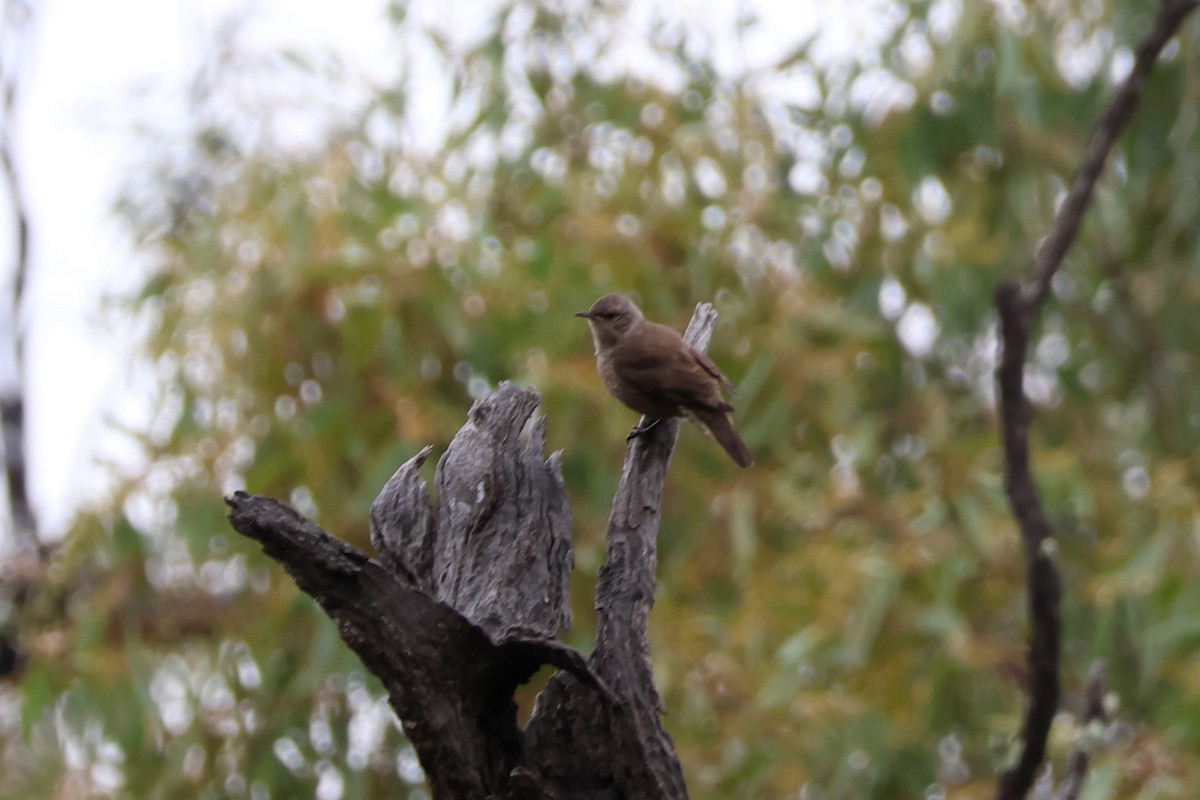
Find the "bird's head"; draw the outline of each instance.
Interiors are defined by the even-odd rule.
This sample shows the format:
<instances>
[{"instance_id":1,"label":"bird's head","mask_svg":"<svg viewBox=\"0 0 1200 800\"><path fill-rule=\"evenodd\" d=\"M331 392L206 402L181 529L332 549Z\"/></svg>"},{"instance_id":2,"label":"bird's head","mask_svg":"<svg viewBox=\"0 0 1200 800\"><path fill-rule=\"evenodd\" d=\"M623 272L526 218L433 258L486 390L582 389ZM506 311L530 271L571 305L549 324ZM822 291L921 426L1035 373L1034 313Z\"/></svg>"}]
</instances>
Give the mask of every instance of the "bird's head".
<instances>
[{"instance_id":1,"label":"bird's head","mask_svg":"<svg viewBox=\"0 0 1200 800\"><path fill-rule=\"evenodd\" d=\"M591 329L597 350L612 346L643 320L642 312L631 300L621 294L608 294L598 299L587 311L577 312L576 316L587 320Z\"/></svg>"}]
</instances>

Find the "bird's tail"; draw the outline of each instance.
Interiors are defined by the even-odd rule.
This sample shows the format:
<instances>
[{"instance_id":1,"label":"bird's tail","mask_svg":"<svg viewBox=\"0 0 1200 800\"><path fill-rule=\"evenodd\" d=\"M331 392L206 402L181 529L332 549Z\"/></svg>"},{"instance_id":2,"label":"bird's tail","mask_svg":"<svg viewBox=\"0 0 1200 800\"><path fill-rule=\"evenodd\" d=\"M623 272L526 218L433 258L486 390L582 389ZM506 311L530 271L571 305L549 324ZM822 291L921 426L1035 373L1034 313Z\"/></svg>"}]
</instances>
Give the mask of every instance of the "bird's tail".
<instances>
[{"instance_id":1,"label":"bird's tail","mask_svg":"<svg viewBox=\"0 0 1200 800\"><path fill-rule=\"evenodd\" d=\"M752 456L734 428L726 412L715 410L689 410L688 416L703 429L713 436L738 466L744 468L750 466L753 462Z\"/></svg>"}]
</instances>

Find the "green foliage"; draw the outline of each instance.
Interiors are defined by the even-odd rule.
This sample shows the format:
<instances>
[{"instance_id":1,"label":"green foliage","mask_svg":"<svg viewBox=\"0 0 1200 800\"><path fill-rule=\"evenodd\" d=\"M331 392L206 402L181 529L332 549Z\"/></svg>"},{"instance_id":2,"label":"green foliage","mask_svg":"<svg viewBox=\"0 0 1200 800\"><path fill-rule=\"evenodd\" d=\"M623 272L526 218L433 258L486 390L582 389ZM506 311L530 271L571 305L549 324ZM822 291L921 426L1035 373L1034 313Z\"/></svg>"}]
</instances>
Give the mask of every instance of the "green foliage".
<instances>
[{"instance_id":1,"label":"green foliage","mask_svg":"<svg viewBox=\"0 0 1200 800\"><path fill-rule=\"evenodd\" d=\"M655 668L693 797L714 798L988 796L1023 711L1024 566L1002 491L991 376L995 355L991 293L997 279L1026 275L1091 127L1147 19L1134 2L999 12L993 4L912 4L879 50L827 64L803 48L781 69L722 78L703 50L665 30L640 43L656 74L638 77L613 65L631 23L620 9L504 5L486 37L463 52L442 48L455 91L446 147L430 155L400 143L412 120L405 77L309 155L287 157L266 147L205 147L203 130L183 181L166 165L148 201L123 207L158 268L132 308L153 330L146 348L162 387L161 412L148 426L146 472L122 482L109 505L80 521L28 623L37 651L18 688L23 725L5 735L3 796L59 797L119 775L128 797L301 796L340 780L344 797L424 797L411 753L380 696L330 625L271 562L227 530L218 496L236 486L285 499L362 548L370 499L393 469L425 444L446 445L472 400L507 379L541 392L551 449L560 449L576 522L576 626L567 640L586 651L594 627L589 597L631 414L606 395L594 371L587 329L570 315L608 290L634 293L650 316L682 327L694 302L714 299L721 316L711 353L739 387L737 422L758 463L738 473L713 443L685 428L671 469L660 537L660 588L652 623ZM1200 392L1196 380L1198 93L1194 24L1147 86L1145 100L1116 153L1041 324L1026 381L1035 405L1034 468L1058 534L1066 582L1063 678L1077 692L1092 658L1108 658L1121 721L1095 765L1085 797L1187 797L1200 780L1199 523ZM810 80L816 101L789 106L769 90L780 76ZM1077 731L1066 717L1056 723L1051 757L1061 765ZM1063 65L1095 56L1091 75Z\"/></svg>"}]
</instances>

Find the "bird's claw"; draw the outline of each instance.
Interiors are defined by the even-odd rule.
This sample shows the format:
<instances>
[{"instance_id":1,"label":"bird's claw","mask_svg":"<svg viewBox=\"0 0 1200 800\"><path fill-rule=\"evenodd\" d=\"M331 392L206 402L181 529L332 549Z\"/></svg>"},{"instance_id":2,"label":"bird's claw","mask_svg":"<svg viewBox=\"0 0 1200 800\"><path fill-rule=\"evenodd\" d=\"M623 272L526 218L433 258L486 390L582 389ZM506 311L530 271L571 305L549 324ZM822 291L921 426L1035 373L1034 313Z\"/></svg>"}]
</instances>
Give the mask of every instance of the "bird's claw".
<instances>
[{"instance_id":1,"label":"bird's claw","mask_svg":"<svg viewBox=\"0 0 1200 800\"><path fill-rule=\"evenodd\" d=\"M647 424L643 425L641 422L632 429L626 437L626 442L631 441L636 438L651 431L662 420L658 419L654 419Z\"/></svg>"}]
</instances>

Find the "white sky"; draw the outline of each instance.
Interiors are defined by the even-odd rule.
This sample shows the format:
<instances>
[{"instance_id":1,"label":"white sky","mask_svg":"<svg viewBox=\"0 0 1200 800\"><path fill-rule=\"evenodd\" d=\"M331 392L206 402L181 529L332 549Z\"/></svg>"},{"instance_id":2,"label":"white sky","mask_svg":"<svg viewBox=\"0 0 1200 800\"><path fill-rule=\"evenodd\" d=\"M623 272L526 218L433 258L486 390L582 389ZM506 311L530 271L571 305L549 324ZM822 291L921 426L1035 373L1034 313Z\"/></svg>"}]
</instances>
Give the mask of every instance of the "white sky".
<instances>
[{"instance_id":1,"label":"white sky","mask_svg":"<svg viewBox=\"0 0 1200 800\"><path fill-rule=\"evenodd\" d=\"M145 268L110 211L126 170L136 168L141 153L132 126L151 118L168 130L183 126L181 94L220 22L233 12L250 13L242 42L267 52L280 48L327 48L342 55L351 75L366 79L387 74L396 57L380 0L344 0L336 4L314 0L107 0L34 0L40 15L26 71L17 142L19 162L33 221L34 257L28 301L28 415L32 495L46 533L61 534L75 509L102 490L104 474L94 461L98 455L120 455L115 437L103 435L108 417L146 414L132 398L134 333L116 317L100 315L103 296L134 287ZM778 59L819 26L842 48L863 36L871 16L847 12L846 4L818 4L810 0L640 0L639 4L717 33L717 62L734 71ZM493 5L485 0L412 0L410 19L461 35ZM752 8L762 22L740 45L733 37L736 15ZM11 268L11 230L6 219L0 221L0 270ZM857 7L895 8L892 2L856 0ZM437 109L437 91L420 100Z\"/></svg>"},{"instance_id":2,"label":"white sky","mask_svg":"<svg viewBox=\"0 0 1200 800\"><path fill-rule=\"evenodd\" d=\"M352 57L356 49L379 60L384 54L385 32L377 0L339 3L335 15L326 3L279 0L250 3L222 0L40 0L35 39L26 64L17 141L19 161L33 227L33 260L27 305L29 458L32 496L46 534L61 534L77 506L103 489L103 472L95 463L97 455L129 457L115 448L119 438L102 436L108 421L131 395L134 332L115 315L102 313L103 297L135 287L145 268L111 211L126 170L140 163L133 125L155 118L169 131L182 106L179 97L220 21L236 10L252 10L248 39L260 46L329 47ZM11 269L11 231L6 218L0 230L0 264Z\"/></svg>"}]
</instances>

